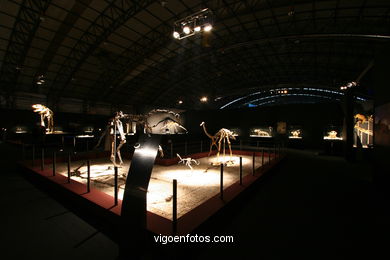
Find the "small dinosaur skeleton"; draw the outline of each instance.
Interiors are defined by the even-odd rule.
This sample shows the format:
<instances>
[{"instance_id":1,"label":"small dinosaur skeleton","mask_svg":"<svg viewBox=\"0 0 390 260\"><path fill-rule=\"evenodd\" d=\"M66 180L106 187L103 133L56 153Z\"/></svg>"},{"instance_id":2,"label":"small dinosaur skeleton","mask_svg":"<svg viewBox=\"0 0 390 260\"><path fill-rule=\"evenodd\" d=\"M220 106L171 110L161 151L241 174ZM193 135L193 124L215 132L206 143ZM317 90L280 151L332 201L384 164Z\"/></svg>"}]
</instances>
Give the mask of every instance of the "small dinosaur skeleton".
<instances>
[{"instance_id":1,"label":"small dinosaur skeleton","mask_svg":"<svg viewBox=\"0 0 390 260\"><path fill-rule=\"evenodd\" d=\"M186 164L184 165L188 166L192 171L193 169L191 165L192 163L196 163L194 164L199 165L200 163L200 162L196 160L189 157L185 158L181 158L181 157L178 153L177 156L180 160L178 163L178 164L181 163Z\"/></svg>"},{"instance_id":2,"label":"small dinosaur skeleton","mask_svg":"<svg viewBox=\"0 0 390 260\"><path fill-rule=\"evenodd\" d=\"M295 131L291 131L292 136L297 138L298 137L299 137L301 132L299 131L301 130L293 130Z\"/></svg>"},{"instance_id":3,"label":"small dinosaur skeleton","mask_svg":"<svg viewBox=\"0 0 390 260\"><path fill-rule=\"evenodd\" d=\"M332 139L338 138L337 137L337 133L338 135L337 131L331 130L333 131L328 132L328 137Z\"/></svg>"}]
</instances>

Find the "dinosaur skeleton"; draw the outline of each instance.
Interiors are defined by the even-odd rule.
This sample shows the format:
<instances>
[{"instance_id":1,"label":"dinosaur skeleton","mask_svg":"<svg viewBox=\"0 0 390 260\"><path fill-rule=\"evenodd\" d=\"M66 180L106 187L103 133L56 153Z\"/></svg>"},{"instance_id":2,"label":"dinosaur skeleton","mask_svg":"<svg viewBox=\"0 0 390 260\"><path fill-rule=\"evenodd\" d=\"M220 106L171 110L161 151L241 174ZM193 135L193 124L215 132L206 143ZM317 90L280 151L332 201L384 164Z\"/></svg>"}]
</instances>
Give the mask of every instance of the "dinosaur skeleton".
<instances>
[{"instance_id":1,"label":"dinosaur skeleton","mask_svg":"<svg viewBox=\"0 0 390 260\"><path fill-rule=\"evenodd\" d=\"M209 157L212 151L212 147L215 145L217 149L217 158L219 159L221 148L222 142L223 144L223 156L225 159L225 141L226 143L227 141L230 154L230 158L232 158L232 154L231 145L230 139L236 140L236 139L231 131L227 129L223 128L221 129L213 136L207 132L205 125L205 122L203 122L199 125L202 126L205 133L211 140L209 155Z\"/></svg>"},{"instance_id":2,"label":"dinosaur skeleton","mask_svg":"<svg viewBox=\"0 0 390 260\"><path fill-rule=\"evenodd\" d=\"M337 131L331 130L333 131L328 132L328 137L331 139L336 139L337 137L337 133L338 135Z\"/></svg>"},{"instance_id":3,"label":"dinosaur skeleton","mask_svg":"<svg viewBox=\"0 0 390 260\"><path fill-rule=\"evenodd\" d=\"M256 136L270 137L270 133L269 133L266 131L259 129L254 129L253 132L256 133Z\"/></svg>"},{"instance_id":4,"label":"dinosaur skeleton","mask_svg":"<svg viewBox=\"0 0 390 260\"><path fill-rule=\"evenodd\" d=\"M301 132L299 131L301 130L293 130L295 131L291 131L292 136L296 138L298 138L299 137Z\"/></svg>"},{"instance_id":5,"label":"dinosaur skeleton","mask_svg":"<svg viewBox=\"0 0 390 260\"><path fill-rule=\"evenodd\" d=\"M47 121L47 125L46 132L49 133L53 133L54 131L54 114L52 110L51 110L47 107L41 104L34 104L33 106L32 104L33 112L39 113L41 118L41 126L46 127L45 122L45 118Z\"/></svg>"},{"instance_id":6,"label":"dinosaur skeleton","mask_svg":"<svg viewBox=\"0 0 390 260\"><path fill-rule=\"evenodd\" d=\"M176 154L177 156L180 160L178 163L179 165L179 163L183 163L184 166L184 163L187 167L188 166L192 171L193 169L191 165L192 163L196 163L194 164L199 165L200 163L200 162L196 160L189 157L185 158L180 158L182 157L178 154Z\"/></svg>"},{"instance_id":7,"label":"dinosaur skeleton","mask_svg":"<svg viewBox=\"0 0 390 260\"><path fill-rule=\"evenodd\" d=\"M148 123L148 119L152 114L159 113L168 113L178 118L180 115L172 111L161 109L155 109L146 114L140 114L136 115L130 114L125 114L121 111L116 112L113 118L110 119L106 128L95 147L99 146L104 136L108 134L110 135L111 143L111 154L110 159L115 166L120 167L123 163L120 150L126 142L126 137L124 132L122 120L126 120L134 122L137 124L142 126L144 130L144 133L151 134L152 130ZM174 127L179 126L186 129L180 125L179 125L175 120L168 118L174 122L170 122L167 118L159 122L160 123L166 121L169 123L177 123ZM161 157L165 156L164 155L163 150L160 145L158 150ZM117 134L119 134L119 146L117 143ZM116 159L117 155L119 160L119 164L117 164Z\"/></svg>"},{"instance_id":8,"label":"dinosaur skeleton","mask_svg":"<svg viewBox=\"0 0 390 260\"><path fill-rule=\"evenodd\" d=\"M174 134L177 134L179 131L181 129L188 133L187 129L185 128L176 121L173 119L169 117L166 117L151 127L156 127L160 124L162 123L162 128L161 126L160 131L166 133L170 133L171 131L172 130Z\"/></svg>"}]
</instances>

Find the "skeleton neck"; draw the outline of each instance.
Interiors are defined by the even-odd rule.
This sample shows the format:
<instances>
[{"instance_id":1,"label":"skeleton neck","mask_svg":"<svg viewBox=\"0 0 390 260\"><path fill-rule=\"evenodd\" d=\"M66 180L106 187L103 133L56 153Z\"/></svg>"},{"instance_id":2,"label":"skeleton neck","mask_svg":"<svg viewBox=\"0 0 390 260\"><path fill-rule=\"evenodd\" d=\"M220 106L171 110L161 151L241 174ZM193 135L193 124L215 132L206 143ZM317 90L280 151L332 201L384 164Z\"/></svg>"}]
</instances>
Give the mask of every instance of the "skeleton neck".
<instances>
[{"instance_id":1,"label":"skeleton neck","mask_svg":"<svg viewBox=\"0 0 390 260\"><path fill-rule=\"evenodd\" d=\"M205 124L204 122L202 126L205 133L209 138L213 139L213 135L212 137L207 131L205 125Z\"/></svg>"}]
</instances>

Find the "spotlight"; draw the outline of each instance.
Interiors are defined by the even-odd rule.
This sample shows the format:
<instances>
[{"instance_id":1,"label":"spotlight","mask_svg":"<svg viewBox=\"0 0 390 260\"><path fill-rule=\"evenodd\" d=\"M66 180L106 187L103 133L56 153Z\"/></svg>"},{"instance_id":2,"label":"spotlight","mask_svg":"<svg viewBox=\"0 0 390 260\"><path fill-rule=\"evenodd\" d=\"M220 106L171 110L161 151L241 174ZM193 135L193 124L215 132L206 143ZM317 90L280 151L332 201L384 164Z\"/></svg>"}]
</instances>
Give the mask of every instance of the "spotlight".
<instances>
[{"instance_id":1,"label":"spotlight","mask_svg":"<svg viewBox=\"0 0 390 260\"><path fill-rule=\"evenodd\" d=\"M213 28L211 24L207 24L204 28L204 31L207 32L211 31L212 29Z\"/></svg>"},{"instance_id":2,"label":"spotlight","mask_svg":"<svg viewBox=\"0 0 390 260\"><path fill-rule=\"evenodd\" d=\"M180 35L178 32L174 31L173 33L173 37L176 39L177 39L181 36Z\"/></svg>"},{"instance_id":3,"label":"spotlight","mask_svg":"<svg viewBox=\"0 0 390 260\"><path fill-rule=\"evenodd\" d=\"M189 34L190 32L190 28L187 26L186 25L183 29L183 31L185 34Z\"/></svg>"},{"instance_id":4,"label":"spotlight","mask_svg":"<svg viewBox=\"0 0 390 260\"><path fill-rule=\"evenodd\" d=\"M183 104L183 102L184 101L180 100L179 99L178 104Z\"/></svg>"},{"instance_id":5,"label":"spotlight","mask_svg":"<svg viewBox=\"0 0 390 260\"><path fill-rule=\"evenodd\" d=\"M205 8L193 14L181 19L174 22L173 31L173 37L176 39L181 40L188 37L192 36L198 33L211 31L212 27L213 21L213 15L212 11L207 8Z\"/></svg>"},{"instance_id":6,"label":"spotlight","mask_svg":"<svg viewBox=\"0 0 390 260\"><path fill-rule=\"evenodd\" d=\"M205 96L200 99L200 101L204 103L208 101L208 98Z\"/></svg>"}]
</instances>

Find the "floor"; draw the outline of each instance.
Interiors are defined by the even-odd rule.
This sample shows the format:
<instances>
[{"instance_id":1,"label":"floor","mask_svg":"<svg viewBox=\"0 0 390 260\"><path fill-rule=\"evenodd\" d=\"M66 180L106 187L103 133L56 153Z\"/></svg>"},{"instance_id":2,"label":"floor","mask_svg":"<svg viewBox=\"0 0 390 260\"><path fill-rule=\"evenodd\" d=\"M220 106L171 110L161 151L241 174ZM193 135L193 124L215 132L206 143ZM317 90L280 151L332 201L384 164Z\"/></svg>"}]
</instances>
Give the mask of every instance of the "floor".
<instances>
[{"instance_id":1,"label":"floor","mask_svg":"<svg viewBox=\"0 0 390 260\"><path fill-rule=\"evenodd\" d=\"M195 233L201 235L233 235L234 244L184 244L179 247L161 246L152 252L148 252L149 259L177 258L198 259L232 258L245 259L388 259L388 255L380 258L378 254L388 247L388 215L371 182L372 169L365 163L349 163L340 157L320 156L317 152L292 150L285 161L267 177L250 189L241 197L204 224ZM15 156L19 151L15 147L0 143L1 177L2 186L0 199L2 211L1 218L3 225L1 232L2 240L0 244L2 259L118 259L118 247L110 231L96 224L93 219L73 213L68 207L54 199L54 194L49 195L37 187L18 172L15 167Z\"/></svg>"},{"instance_id":2,"label":"floor","mask_svg":"<svg viewBox=\"0 0 390 260\"><path fill-rule=\"evenodd\" d=\"M217 156L212 156L201 158L192 163L191 168L182 164L177 164L169 166L155 165L149 185L147 197L147 210L168 219L172 219L172 185L173 179L177 180L178 186L177 190L178 198L177 216L179 218L212 197L218 194L220 190L220 167L219 165ZM91 187L99 190L113 196L114 188L114 170L108 157L90 160L90 165ZM239 180L239 156L234 155L230 158L228 155L226 158L233 162L224 167L224 187L226 188ZM85 161L72 161L71 171L72 179L81 183L87 183L87 165ZM123 198L124 188L131 161L125 159L123 166L118 169L118 184L119 188L118 195L119 200ZM243 173L243 177L252 173L252 156L242 156ZM57 163L56 169L59 174L67 176L67 162ZM261 157L255 157L255 169L261 167L262 161ZM264 163L268 164L268 158L264 157Z\"/></svg>"}]
</instances>

